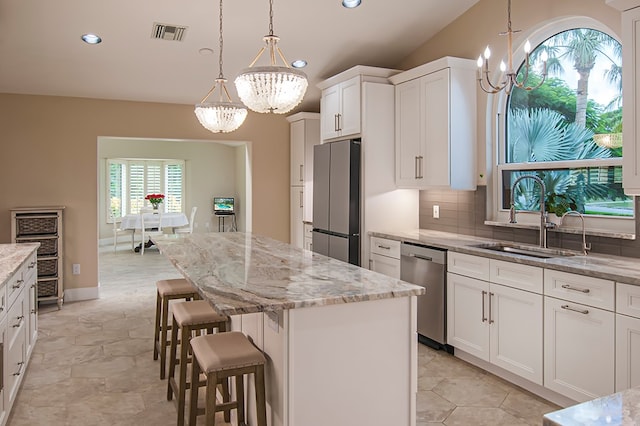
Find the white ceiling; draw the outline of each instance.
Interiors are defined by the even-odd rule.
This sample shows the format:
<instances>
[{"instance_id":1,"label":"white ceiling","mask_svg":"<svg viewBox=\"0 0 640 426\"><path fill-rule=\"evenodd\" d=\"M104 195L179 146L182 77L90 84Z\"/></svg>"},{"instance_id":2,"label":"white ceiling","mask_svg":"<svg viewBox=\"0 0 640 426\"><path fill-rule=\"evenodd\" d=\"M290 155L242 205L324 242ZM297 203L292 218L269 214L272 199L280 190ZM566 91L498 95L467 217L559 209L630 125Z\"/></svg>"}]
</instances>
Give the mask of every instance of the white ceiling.
<instances>
[{"instance_id":1,"label":"white ceiling","mask_svg":"<svg viewBox=\"0 0 640 426\"><path fill-rule=\"evenodd\" d=\"M38 94L186 104L198 103L209 90L218 74L218 0L0 0L0 93ZM300 110L318 111L320 92L315 86L318 82L355 65L392 67L479 0L365 0L358 9L344 9L340 0L274 0L274 34L281 37L280 46L288 61L303 57L310 63L304 70L309 78L309 88ZM236 74L250 63L263 45L262 37L268 33L269 0L227 0L224 4L224 73L234 100L238 101L233 82ZM151 39L153 22L188 26L183 42ZM104 42L92 47L82 42L79 36L90 31L99 34ZM214 48L214 55L200 55L200 48ZM267 55L263 56L257 65L266 65Z\"/></svg>"}]
</instances>

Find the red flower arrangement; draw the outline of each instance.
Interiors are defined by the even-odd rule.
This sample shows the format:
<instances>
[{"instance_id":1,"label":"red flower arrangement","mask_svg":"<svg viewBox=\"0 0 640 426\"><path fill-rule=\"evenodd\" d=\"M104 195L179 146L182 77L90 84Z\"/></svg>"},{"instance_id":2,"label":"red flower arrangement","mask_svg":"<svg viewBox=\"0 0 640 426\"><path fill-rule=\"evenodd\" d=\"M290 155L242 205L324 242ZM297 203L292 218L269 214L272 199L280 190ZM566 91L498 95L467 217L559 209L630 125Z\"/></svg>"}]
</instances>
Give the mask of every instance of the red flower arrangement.
<instances>
[{"instance_id":1,"label":"red flower arrangement","mask_svg":"<svg viewBox=\"0 0 640 426\"><path fill-rule=\"evenodd\" d=\"M158 205L164 201L165 195L161 194L148 194L145 198L145 200L147 200L152 204L155 209Z\"/></svg>"}]
</instances>

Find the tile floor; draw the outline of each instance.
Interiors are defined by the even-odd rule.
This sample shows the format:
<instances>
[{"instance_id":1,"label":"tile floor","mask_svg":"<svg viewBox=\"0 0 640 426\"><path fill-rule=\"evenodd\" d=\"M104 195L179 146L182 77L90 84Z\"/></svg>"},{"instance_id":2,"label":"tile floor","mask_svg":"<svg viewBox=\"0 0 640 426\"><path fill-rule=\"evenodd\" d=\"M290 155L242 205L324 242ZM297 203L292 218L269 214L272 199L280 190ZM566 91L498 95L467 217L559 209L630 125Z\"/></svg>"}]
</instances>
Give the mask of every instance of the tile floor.
<instances>
[{"instance_id":1,"label":"tile floor","mask_svg":"<svg viewBox=\"0 0 640 426\"><path fill-rule=\"evenodd\" d=\"M147 425L151 426L172 425L177 422L173 403L166 401L166 380L160 380L158 362L152 358L155 299L155 282L159 279L179 277L177 271L154 249L145 252L144 256L132 253L123 245L116 254L108 246L100 250L101 299L68 303L59 311L52 305L41 306L39 321L39 337L8 425L13 426L56 425L81 426ZM419 345L419 388L417 408L418 425L540 425L543 413L559 408L494 376L442 352Z\"/></svg>"}]
</instances>

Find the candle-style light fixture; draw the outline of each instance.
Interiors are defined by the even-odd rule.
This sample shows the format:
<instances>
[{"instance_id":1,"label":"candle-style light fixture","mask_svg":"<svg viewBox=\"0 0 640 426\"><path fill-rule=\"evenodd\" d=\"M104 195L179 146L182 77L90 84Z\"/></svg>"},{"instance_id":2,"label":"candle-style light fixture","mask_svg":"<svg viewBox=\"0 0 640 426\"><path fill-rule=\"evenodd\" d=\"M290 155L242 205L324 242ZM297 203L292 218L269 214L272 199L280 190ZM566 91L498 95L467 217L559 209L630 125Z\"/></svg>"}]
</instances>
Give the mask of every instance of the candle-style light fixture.
<instances>
[{"instance_id":1,"label":"candle-style light fixture","mask_svg":"<svg viewBox=\"0 0 640 426\"><path fill-rule=\"evenodd\" d=\"M220 0L219 25L219 75L213 86L200 103L195 106L195 114L201 124L207 129L214 133L226 133L231 132L239 128L243 123L246 118L248 112L244 105L232 102L228 91L225 84L228 81L224 78L223 71L223 0ZM213 94L219 85L219 98L217 102L207 102L208 97Z\"/></svg>"},{"instance_id":2,"label":"candle-style light fixture","mask_svg":"<svg viewBox=\"0 0 640 426\"><path fill-rule=\"evenodd\" d=\"M494 94L499 92L504 89L508 96L511 92L514 86L528 91L536 89L544 83L547 75L547 52L543 50L541 57L543 64L542 80L534 86L528 86L529 72L532 66L530 60L531 45L528 39L524 45L525 59L523 81L517 81L517 74L513 67L512 38L512 34L520 32L520 30L513 30L511 20L511 0L508 0L508 22L507 31L499 34L507 36L507 65L501 60L500 67L500 71L507 74L505 80L497 84L492 84L489 72L489 59L492 53L487 45L483 55L479 56L477 62L478 68L478 82L483 91L490 94Z\"/></svg>"},{"instance_id":3,"label":"candle-style light fixture","mask_svg":"<svg viewBox=\"0 0 640 426\"><path fill-rule=\"evenodd\" d=\"M249 67L241 71L234 81L241 101L254 112L283 114L289 112L302 101L308 85L306 74L298 69L291 68L277 44L280 39L273 32L273 0L269 0L270 9L269 22L269 35L262 37L266 44L259 52ZM270 66L254 66L261 56L268 48L270 60ZM277 56L283 61L284 66L277 66Z\"/></svg>"}]
</instances>

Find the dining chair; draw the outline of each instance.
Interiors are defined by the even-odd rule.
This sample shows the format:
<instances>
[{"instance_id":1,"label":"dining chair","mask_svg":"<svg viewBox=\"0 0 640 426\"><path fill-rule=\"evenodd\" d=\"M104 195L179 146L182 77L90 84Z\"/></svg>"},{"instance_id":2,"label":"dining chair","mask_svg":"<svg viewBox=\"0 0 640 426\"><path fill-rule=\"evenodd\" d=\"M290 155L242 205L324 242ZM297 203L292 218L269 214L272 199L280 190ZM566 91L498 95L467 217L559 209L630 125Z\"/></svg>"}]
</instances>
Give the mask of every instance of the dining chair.
<instances>
[{"instance_id":1,"label":"dining chair","mask_svg":"<svg viewBox=\"0 0 640 426\"><path fill-rule=\"evenodd\" d=\"M119 235L131 235L131 248L133 252L135 245L135 240L134 242L135 234L135 230L131 229L124 229L120 227L122 221L121 217L117 218L114 216L110 216L113 224L113 242L114 252L116 252L118 243L117 239Z\"/></svg>"},{"instance_id":2,"label":"dining chair","mask_svg":"<svg viewBox=\"0 0 640 426\"><path fill-rule=\"evenodd\" d=\"M193 233L194 224L195 216L198 208L199 207L196 206L192 207L189 221L188 225L181 227L175 228L173 233L177 233L182 234L187 233L189 234Z\"/></svg>"},{"instance_id":3,"label":"dining chair","mask_svg":"<svg viewBox=\"0 0 640 426\"><path fill-rule=\"evenodd\" d=\"M145 248L147 236L150 241L152 237L157 236L163 235L164 233L162 229L162 210L160 209L151 214L145 213L140 213L141 217L141 233L142 237L141 250L140 248L141 255L144 255Z\"/></svg>"}]
</instances>

